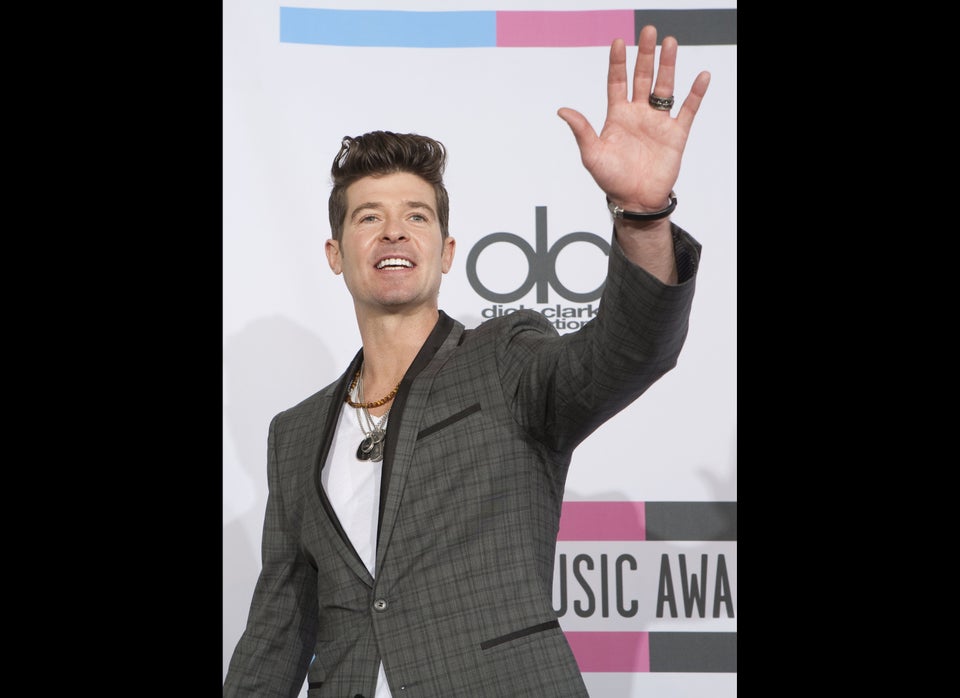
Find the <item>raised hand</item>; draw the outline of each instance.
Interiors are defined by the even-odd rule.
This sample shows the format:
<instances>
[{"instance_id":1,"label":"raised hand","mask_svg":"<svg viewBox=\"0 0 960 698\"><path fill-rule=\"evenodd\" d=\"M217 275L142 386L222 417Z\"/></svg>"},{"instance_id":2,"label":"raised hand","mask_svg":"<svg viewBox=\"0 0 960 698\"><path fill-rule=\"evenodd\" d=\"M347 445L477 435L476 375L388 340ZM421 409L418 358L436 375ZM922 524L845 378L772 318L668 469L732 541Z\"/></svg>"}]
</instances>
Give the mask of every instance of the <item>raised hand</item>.
<instances>
[{"instance_id":1,"label":"raised hand","mask_svg":"<svg viewBox=\"0 0 960 698\"><path fill-rule=\"evenodd\" d=\"M579 148L583 164L609 199L629 211L657 211L665 207L678 176L684 150L692 124L709 84L711 74L705 70L699 73L675 117L671 116L678 45L673 36L663 38L660 53L659 69L654 73L657 32L655 26L649 25L640 30L638 52L633 76L632 99L628 93L625 44L621 38L611 44L607 82L607 115L599 136L585 117L573 108L560 108L557 113L571 128Z\"/></svg>"}]
</instances>

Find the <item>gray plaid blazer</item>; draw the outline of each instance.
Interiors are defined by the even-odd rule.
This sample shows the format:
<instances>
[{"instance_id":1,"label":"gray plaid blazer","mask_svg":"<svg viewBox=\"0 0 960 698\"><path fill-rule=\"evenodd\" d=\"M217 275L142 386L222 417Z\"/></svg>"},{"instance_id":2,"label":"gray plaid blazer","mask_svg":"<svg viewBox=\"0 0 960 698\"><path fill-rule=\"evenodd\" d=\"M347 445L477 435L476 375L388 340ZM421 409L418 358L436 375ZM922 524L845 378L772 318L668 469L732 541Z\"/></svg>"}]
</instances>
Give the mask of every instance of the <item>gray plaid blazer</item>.
<instances>
[{"instance_id":1,"label":"gray plaid blazer","mask_svg":"<svg viewBox=\"0 0 960 698\"><path fill-rule=\"evenodd\" d=\"M262 539L262 563L245 630L233 653L223 688L225 698L295 698L307 676L310 698L373 697L379 662L383 661L393 698L583 697L587 691L552 604L554 556L566 476L574 448L606 420L624 408L675 365L686 336L701 245L679 227L673 229L681 283L669 287L628 261L614 238L598 314L578 331L561 336L543 315L529 309L486 321L470 331L441 311L439 321L404 377L391 412L385 444L375 578L371 577L344 533L319 480L351 379L362 360L362 348L338 380L271 420L268 439L268 497Z\"/></svg>"}]
</instances>

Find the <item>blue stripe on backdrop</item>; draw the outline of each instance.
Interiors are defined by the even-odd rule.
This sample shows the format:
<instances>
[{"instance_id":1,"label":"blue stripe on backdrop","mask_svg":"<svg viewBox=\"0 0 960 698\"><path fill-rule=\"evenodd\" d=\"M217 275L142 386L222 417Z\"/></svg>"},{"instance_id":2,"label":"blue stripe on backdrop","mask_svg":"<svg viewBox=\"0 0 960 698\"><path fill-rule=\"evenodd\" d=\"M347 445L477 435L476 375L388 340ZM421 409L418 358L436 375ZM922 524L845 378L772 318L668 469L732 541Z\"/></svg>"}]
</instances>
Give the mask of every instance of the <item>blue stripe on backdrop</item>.
<instances>
[{"instance_id":1,"label":"blue stripe on backdrop","mask_svg":"<svg viewBox=\"0 0 960 698\"><path fill-rule=\"evenodd\" d=\"M350 46L374 46L440 48L463 47L492 47L496 45L496 13L491 11L438 12L339 10L280 7L280 42Z\"/></svg>"}]
</instances>

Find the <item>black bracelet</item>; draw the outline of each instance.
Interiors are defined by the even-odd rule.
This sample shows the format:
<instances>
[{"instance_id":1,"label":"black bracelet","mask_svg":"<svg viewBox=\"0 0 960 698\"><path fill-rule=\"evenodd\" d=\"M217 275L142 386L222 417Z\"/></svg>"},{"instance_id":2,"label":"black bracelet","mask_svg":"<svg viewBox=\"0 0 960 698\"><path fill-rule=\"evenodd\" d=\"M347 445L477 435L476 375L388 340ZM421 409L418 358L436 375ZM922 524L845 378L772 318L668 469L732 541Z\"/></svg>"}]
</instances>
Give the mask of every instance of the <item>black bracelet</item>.
<instances>
[{"instance_id":1,"label":"black bracelet","mask_svg":"<svg viewBox=\"0 0 960 698\"><path fill-rule=\"evenodd\" d=\"M677 205L677 198L675 192L671 190L669 195L670 203L664 208L656 212L643 213L626 211L617 205L610 201L609 197L606 198L608 208L615 219L620 219L640 221L649 221L662 219L670 215L675 209Z\"/></svg>"}]
</instances>

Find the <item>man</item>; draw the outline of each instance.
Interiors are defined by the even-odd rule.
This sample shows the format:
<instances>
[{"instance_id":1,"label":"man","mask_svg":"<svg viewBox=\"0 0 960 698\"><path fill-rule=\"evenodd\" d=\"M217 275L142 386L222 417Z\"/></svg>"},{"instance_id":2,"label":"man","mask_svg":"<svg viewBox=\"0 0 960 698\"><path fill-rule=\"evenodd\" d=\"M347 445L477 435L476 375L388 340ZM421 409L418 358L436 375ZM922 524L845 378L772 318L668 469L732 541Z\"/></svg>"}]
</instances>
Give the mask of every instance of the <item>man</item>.
<instances>
[{"instance_id":1,"label":"man","mask_svg":"<svg viewBox=\"0 0 960 698\"><path fill-rule=\"evenodd\" d=\"M378 131L345 140L332 168L334 184L329 203L332 238L325 244L329 266L343 279L352 297L363 347L337 381L271 420L268 443L268 499L262 541L262 565L245 630L232 656L223 696L297 696L306 675L310 697L385 697L587 696L586 688L552 606L553 564L565 479L575 446L674 367L685 339L701 245L668 218L677 203L673 191L689 131L709 82L709 73L701 71L674 119L671 113L677 41L665 37L654 80L655 27L641 30L630 101L624 42L615 40L610 51L607 118L599 137L581 113L563 107L558 113L571 127L585 166L607 198L615 218L608 273L597 316L577 332L561 336L543 316L528 309L468 328L438 309L440 279L451 267L456 245L448 230L449 201L442 181L446 153L442 144L425 136Z\"/></svg>"}]
</instances>

